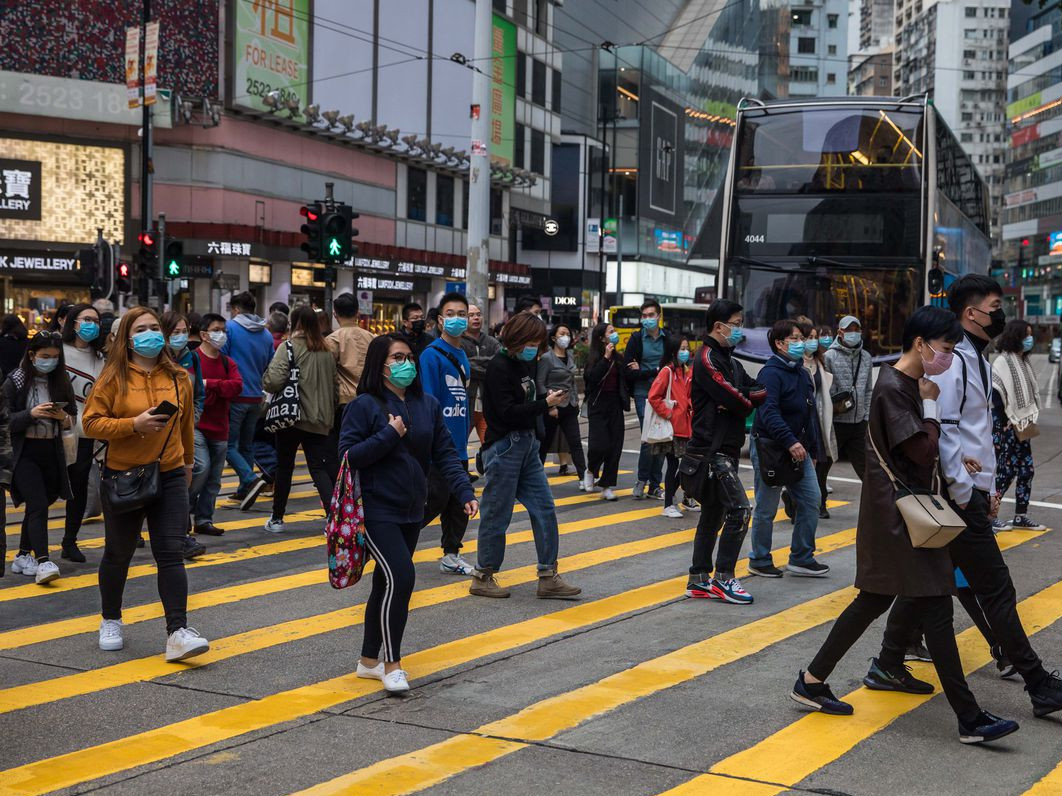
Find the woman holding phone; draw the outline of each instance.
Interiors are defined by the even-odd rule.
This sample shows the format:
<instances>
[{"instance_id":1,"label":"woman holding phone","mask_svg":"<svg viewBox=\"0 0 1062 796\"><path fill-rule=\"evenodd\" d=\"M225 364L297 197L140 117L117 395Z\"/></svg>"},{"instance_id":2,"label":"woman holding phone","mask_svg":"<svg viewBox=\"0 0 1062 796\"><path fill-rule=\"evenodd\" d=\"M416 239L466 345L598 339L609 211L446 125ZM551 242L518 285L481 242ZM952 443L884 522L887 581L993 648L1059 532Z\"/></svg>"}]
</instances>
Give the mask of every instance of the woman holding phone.
<instances>
[{"instance_id":1,"label":"woman holding phone","mask_svg":"<svg viewBox=\"0 0 1062 796\"><path fill-rule=\"evenodd\" d=\"M140 509L115 510L104 491L105 546L99 572L102 610L99 644L102 650L120 650L124 646L121 606L127 573L145 518L157 567L158 587L164 608L168 638L165 653L166 661L178 661L203 653L209 648L208 641L187 625L187 581L182 553L188 513L188 489L194 461L194 412L192 383L187 372L165 351L166 343L158 316L148 307L134 307L125 314L118 325L105 367L90 396L82 420L86 435L108 442L103 474L104 481L118 472L158 464L158 487Z\"/></svg>"},{"instance_id":2,"label":"woman holding phone","mask_svg":"<svg viewBox=\"0 0 1062 796\"><path fill-rule=\"evenodd\" d=\"M602 497L608 501L618 500L612 488L616 487L625 431L623 414L630 409L629 387L625 375L627 371L624 355L615 348L619 341L619 335L611 324L599 323L592 330L585 372L585 400L588 406L588 467L584 479L585 491L593 491L596 477L601 474L595 485L603 488Z\"/></svg>"},{"instance_id":3,"label":"woman holding phone","mask_svg":"<svg viewBox=\"0 0 1062 796\"><path fill-rule=\"evenodd\" d=\"M49 506L58 499L71 497L62 440L62 431L71 425L71 417L76 417L73 391L63 363L62 336L57 332L41 331L32 337L19 367L11 372L3 384L3 391L10 413L10 429L14 466L11 492L14 505L26 503L18 552L12 564L12 572L35 578L37 584L49 583L60 576L59 568L49 557L47 530Z\"/></svg>"}]
</instances>

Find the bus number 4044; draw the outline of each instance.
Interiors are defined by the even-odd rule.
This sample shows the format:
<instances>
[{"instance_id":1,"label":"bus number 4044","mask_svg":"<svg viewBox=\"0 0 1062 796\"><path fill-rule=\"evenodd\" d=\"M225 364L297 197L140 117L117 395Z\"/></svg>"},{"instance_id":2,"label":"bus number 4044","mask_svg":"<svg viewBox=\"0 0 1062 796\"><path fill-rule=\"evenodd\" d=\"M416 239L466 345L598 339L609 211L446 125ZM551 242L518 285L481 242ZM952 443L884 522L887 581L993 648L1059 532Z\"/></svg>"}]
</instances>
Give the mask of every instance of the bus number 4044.
<instances>
[{"instance_id":1,"label":"bus number 4044","mask_svg":"<svg viewBox=\"0 0 1062 796\"><path fill-rule=\"evenodd\" d=\"M744 239L745 243L765 243L765 236L761 234L762 235L746 235Z\"/></svg>"}]
</instances>

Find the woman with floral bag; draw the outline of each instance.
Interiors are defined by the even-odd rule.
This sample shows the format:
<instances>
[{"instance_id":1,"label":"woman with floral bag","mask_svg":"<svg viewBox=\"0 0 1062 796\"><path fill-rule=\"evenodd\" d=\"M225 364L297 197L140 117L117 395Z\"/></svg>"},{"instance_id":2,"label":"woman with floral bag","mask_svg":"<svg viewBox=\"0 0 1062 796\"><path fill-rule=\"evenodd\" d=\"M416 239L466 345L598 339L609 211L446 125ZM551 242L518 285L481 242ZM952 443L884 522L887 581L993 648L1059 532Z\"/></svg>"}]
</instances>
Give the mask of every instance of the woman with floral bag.
<instances>
[{"instance_id":1,"label":"woman with floral bag","mask_svg":"<svg viewBox=\"0 0 1062 796\"><path fill-rule=\"evenodd\" d=\"M357 471L363 508L365 546L376 563L370 595L365 608L365 627L362 654L357 667L357 677L381 680L386 691L397 694L409 690L407 675L401 667L401 644L416 576L412 558L418 540L427 494L427 473L432 464L441 471L470 518L475 516L479 507L467 475L458 458L451 435L445 427L439 402L422 391L413 351L402 335L377 336L369 345L357 398L346 406L340 431L339 454L349 471ZM346 511L340 513L356 521L358 510Z\"/></svg>"}]
</instances>

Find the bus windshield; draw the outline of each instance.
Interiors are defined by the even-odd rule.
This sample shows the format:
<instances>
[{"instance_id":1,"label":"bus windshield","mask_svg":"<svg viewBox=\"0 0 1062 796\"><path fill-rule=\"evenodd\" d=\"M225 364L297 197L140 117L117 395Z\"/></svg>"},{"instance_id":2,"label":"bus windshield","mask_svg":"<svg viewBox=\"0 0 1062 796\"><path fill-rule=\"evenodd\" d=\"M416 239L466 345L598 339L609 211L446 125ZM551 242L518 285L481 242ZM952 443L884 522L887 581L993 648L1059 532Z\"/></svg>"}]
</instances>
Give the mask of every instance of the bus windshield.
<instances>
[{"instance_id":1,"label":"bus windshield","mask_svg":"<svg viewBox=\"0 0 1062 796\"><path fill-rule=\"evenodd\" d=\"M735 188L737 194L831 194L837 192L865 194L919 193L921 189L923 116L920 112L837 106L790 109L751 110L744 112L737 145Z\"/></svg>"}]
</instances>

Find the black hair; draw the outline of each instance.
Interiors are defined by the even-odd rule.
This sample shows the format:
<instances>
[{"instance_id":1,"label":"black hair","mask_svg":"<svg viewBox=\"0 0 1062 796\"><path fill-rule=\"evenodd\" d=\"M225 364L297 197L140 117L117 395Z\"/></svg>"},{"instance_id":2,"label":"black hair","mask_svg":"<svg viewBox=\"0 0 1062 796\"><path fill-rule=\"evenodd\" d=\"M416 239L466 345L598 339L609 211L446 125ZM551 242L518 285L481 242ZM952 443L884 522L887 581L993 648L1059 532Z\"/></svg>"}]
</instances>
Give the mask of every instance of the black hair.
<instances>
[{"instance_id":1,"label":"black hair","mask_svg":"<svg viewBox=\"0 0 1062 796\"><path fill-rule=\"evenodd\" d=\"M19 316L13 313L5 315L0 323L0 335L13 337L19 340L25 340L28 336L28 331L25 325Z\"/></svg>"},{"instance_id":2,"label":"black hair","mask_svg":"<svg viewBox=\"0 0 1062 796\"><path fill-rule=\"evenodd\" d=\"M923 306L916 309L905 323L902 336L902 347L904 352L910 351L916 338L921 338L926 341L941 339L953 343L958 343L963 338L963 330L955 313L939 307Z\"/></svg>"},{"instance_id":3,"label":"black hair","mask_svg":"<svg viewBox=\"0 0 1062 796\"><path fill-rule=\"evenodd\" d=\"M711 332L714 327L715 323L728 323L730 318L736 314L743 312L743 307L736 302L725 299L716 299L710 306L707 313L707 331Z\"/></svg>"},{"instance_id":4,"label":"black hair","mask_svg":"<svg viewBox=\"0 0 1062 796\"><path fill-rule=\"evenodd\" d=\"M336 296L333 300L333 312L337 317L347 319L356 318L358 314L358 302L351 293L347 292Z\"/></svg>"},{"instance_id":5,"label":"black hair","mask_svg":"<svg viewBox=\"0 0 1062 796\"><path fill-rule=\"evenodd\" d=\"M33 366L30 354L52 346L59 351L58 366L46 376L49 390L49 396L52 401L67 401L67 413L76 415L77 411L74 392L65 365L65 360L61 334L57 331L48 330L38 332L30 337L29 342L19 365L26 376L25 382L20 391L20 397L27 396L34 379L38 373Z\"/></svg>"},{"instance_id":6,"label":"black hair","mask_svg":"<svg viewBox=\"0 0 1062 796\"><path fill-rule=\"evenodd\" d=\"M229 303L230 307L241 312L254 313L257 305L255 297L249 292L245 291L232 296Z\"/></svg>"},{"instance_id":7,"label":"black hair","mask_svg":"<svg viewBox=\"0 0 1062 796\"><path fill-rule=\"evenodd\" d=\"M652 297L644 300L639 310L642 312L649 308L655 308L659 316L662 312L661 307L658 301Z\"/></svg>"},{"instance_id":8,"label":"black hair","mask_svg":"<svg viewBox=\"0 0 1062 796\"><path fill-rule=\"evenodd\" d=\"M999 283L990 277L979 274L967 274L953 283L948 292L949 309L959 317L968 306L979 303L986 297L992 295L1003 295L1003 290Z\"/></svg>"},{"instance_id":9,"label":"black hair","mask_svg":"<svg viewBox=\"0 0 1062 796\"><path fill-rule=\"evenodd\" d=\"M469 305L467 298L464 294L456 291L451 291L444 294L441 298L435 310L437 316L441 315L443 307L447 304L456 302L464 305L467 309Z\"/></svg>"},{"instance_id":10,"label":"black hair","mask_svg":"<svg viewBox=\"0 0 1062 796\"><path fill-rule=\"evenodd\" d=\"M1023 343L1028 331L1031 327L1028 321L1020 319L1009 320L1000 336L995 343L997 350L1004 352L1016 353L1027 357L1029 352L1025 352Z\"/></svg>"},{"instance_id":11,"label":"black hair","mask_svg":"<svg viewBox=\"0 0 1062 796\"><path fill-rule=\"evenodd\" d=\"M220 322L224 324L228 324L225 318L219 314L207 312L200 316L199 323L200 332L206 332L212 323Z\"/></svg>"},{"instance_id":12,"label":"black hair","mask_svg":"<svg viewBox=\"0 0 1062 796\"><path fill-rule=\"evenodd\" d=\"M532 309L533 307L537 307L541 308L541 301L538 297L531 295L525 295L518 299L515 308L516 313Z\"/></svg>"},{"instance_id":13,"label":"black hair","mask_svg":"<svg viewBox=\"0 0 1062 796\"><path fill-rule=\"evenodd\" d=\"M275 301L269 308L269 313L280 312L286 315L290 315L290 309L288 304L280 301Z\"/></svg>"},{"instance_id":14,"label":"black hair","mask_svg":"<svg viewBox=\"0 0 1062 796\"><path fill-rule=\"evenodd\" d=\"M679 365L677 357L683 342L689 342L688 336L680 333L669 337L665 349L664 356L662 362L673 367L678 367Z\"/></svg>"},{"instance_id":15,"label":"black hair","mask_svg":"<svg viewBox=\"0 0 1062 796\"><path fill-rule=\"evenodd\" d=\"M423 311L423 307L417 302L412 302L405 304L402 308L402 320L404 321L408 320L411 313L415 311Z\"/></svg>"},{"instance_id":16,"label":"black hair","mask_svg":"<svg viewBox=\"0 0 1062 796\"><path fill-rule=\"evenodd\" d=\"M391 345L396 342L401 343L410 349L412 359L416 363L416 354L406 337L396 333L389 333L375 337L370 343L366 352L364 366L357 389L357 395L369 394L378 398L383 398L387 389L383 372L389 353ZM419 396L423 394L419 366L414 380L406 389L407 395Z\"/></svg>"},{"instance_id":17,"label":"black hair","mask_svg":"<svg viewBox=\"0 0 1062 796\"><path fill-rule=\"evenodd\" d=\"M557 332L561 327L569 330L570 336L572 332L572 328L568 323L559 322L554 324L549 330L548 335L548 342L551 347L556 343Z\"/></svg>"},{"instance_id":18,"label":"black hair","mask_svg":"<svg viewBox=\"0 0 1062 796\"><path fill-rule=\"evenodd\" d=\"M789 336L794 328L799 331L801 325L793 319L786 318L775 321L768 332L768 340L773 354L776 343L783 340Z\"/></svg>"},{"instance_id":19,"label":"black hair","mask_svg":"<svg viewBox=\"0 0 1062 796\"><path fill-rule=\"evenodd\" d=\"M98 310L90 304L86 303L80 303L72 306L66 317L62 327L62 340L64 344L74 345L77 338L77 334L75 328L76 319L81 313L87 310L91 310L96 314L97 322L100 318L100 314ZM99 352L104 341L107 336L101 332L95 339L89 343L90 347Z\"/></svg>"},{"instance_id":20,"label":"black hair","mask_svg":"<svg viewBox=\"0 0 1062 796\"><path fill-rule=\"evenodd\" d=\"M604 352L606 344L605 332L610 324L602 322L596 325L591 332L589 343L589 350L584 372L589 371L598 361L604 357Z\"/></svg>"}]
</instances>

